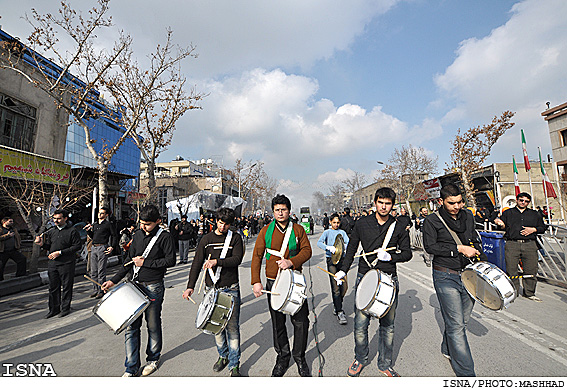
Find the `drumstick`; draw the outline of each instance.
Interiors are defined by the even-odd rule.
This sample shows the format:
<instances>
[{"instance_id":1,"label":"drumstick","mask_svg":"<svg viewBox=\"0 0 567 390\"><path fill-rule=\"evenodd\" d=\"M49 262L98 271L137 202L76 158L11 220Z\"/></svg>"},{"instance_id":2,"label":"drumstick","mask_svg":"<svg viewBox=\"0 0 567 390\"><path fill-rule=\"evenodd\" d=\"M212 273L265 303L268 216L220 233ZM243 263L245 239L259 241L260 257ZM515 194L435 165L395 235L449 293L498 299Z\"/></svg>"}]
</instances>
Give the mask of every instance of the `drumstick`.
<instances>
[{"instance_id":1,"label":"drumstick","mask_svg":"<svg viewBox=\"0 0 567 390\"><path fill-rule=\"evenodd\" d=\"M125 267L135 262L133 261L135 260L133 260L129 262L125 264L124 263L124 267Z\"/></svg>"},{"instance_id":2,"label":"drumstick","mask_svg":"<svg viewBox=\"0 0 567 390\"><path fill-rule=\"evenodd\" d=\"M203 284L205 277L206 272L203 268L203 274L200 285L198 294L200 294ZM210 253L207 260L210 260L211 255Z\"/></svg>"},{"instance_id":3,"label":"drumstick","mask_svg":"<svg viewBox=\"0 0 567 390\"><path fill-rule=\"evenodd\" d=\"M367 255L375 254L377 253L379 249L376 250L371 252L364 253L358 254L360 255L355 255L354 258ZM396 247L390 247L383 250L388 251L396 249Z\"/></svg>"},{"instance_id":4,"label":"drumstick","mask_svg":"<svg viewBox=\"0 0 567 390\"><path fill-rule=\"evenodd\" d=\"M274 295L281 295L278 293L267 290L261 290L261 292L266 293L268 293Z\"/></svg>"},{"instance_id":5,"label":"drumstick","mask_svg":"<svg viewBox=\"0 0 567 390\"><path fill-rule=\"evenodd\" d=\"M84 275L85 278L101 287L102 287L102 284L99 283L86 275Z\"/></svg>"},{"instance_id":6,"label":"drumstick","mask_svg":"<svg viewBox=\"0 0 567 390\"><path fill-rule=\"evenodd\" d=\"M188 298L192 303L196 304L196 303L189 295Z\"/></svg>"},{"instance_id":7,"label":"drumstick","mask_svg":"<svg viewBox=\"0 0 567 390\"><path fill-rule=\"evenodd\" d=\"M332 273L318 266L318 268L325 272L326 273L334 277L335 277L335 274ZM344 276L343 278L340 280L344 280Z\"/></svg>"}]
</instances>

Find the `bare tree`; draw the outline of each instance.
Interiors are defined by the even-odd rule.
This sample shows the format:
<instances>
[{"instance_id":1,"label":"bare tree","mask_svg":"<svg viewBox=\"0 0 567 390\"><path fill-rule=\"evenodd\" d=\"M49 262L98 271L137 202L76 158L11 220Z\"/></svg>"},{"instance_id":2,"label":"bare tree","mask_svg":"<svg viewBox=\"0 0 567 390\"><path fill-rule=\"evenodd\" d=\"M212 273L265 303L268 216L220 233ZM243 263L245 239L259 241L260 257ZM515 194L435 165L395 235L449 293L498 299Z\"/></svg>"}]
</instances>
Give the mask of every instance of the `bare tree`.
<instances>
[{"instance_id":1,"label":"bare tree","mask_svg":"<svg viewBox=\"0 0 567 390\"><path fill-rule=\"evenodd\" d=\"M336 184L329 187L329 204L332 211L341 211L344 207L344 195L345 191L343 186L340 184Z\"/></svg>"},{"instance_id":2,"label":"bare tree","mask_svg":"<svg viewBox=\"0 0 567 390\"><path fill-rule=\"evenodd\" d=\"M361 205L358 204L357 197L353 195L363 187L366 183L366 179L363 173L355 171L351 176L346 179L342 180L343 187L346 191L353 194L352 199L351 197L352 202L352 206L354 210L358 210Z\"/></svg>"},{"instance_id":3,"label":"bare tree","mask_svg":"<svg viewBox=\"0 0 567 390\"><path fill-rule=\"evenodd\" d=\"M466 195L469 205L475 208L476 204L473 194L474 188L471 178L471 173L476 170L481 168L488 156L490 155L491 149L501 136L516 123L510 122L515 113L508 111L504 111L500 117L495 116L490 124L475 127L461 133L460 128L452 142L451 153L451 165L448 165L449 171L455 171L460 173Z\"/></svg>"},{"instance_id":4,"label":"bare tree","mask_svg":"<svg viewBox=\"0 0 567 390\"><path fill-rule=\"evenodd\" d=\"M111 18L107 16L110 0L98 0L98 4L85 15L74 10L66 1L62 1L58 14L41 14L32 8L32 17L25 17L34 29L28 40L29 48L18 42L4 42L0 63L0 67L13 70L53 98L57 107L64 110L85 131L87 147L96 162L98 172L99 206L108 205L108 171L111 160L125 140L130 137L143 120L147 110L162 99L162 93L172 86L175 80L170 71L178 66L179 62L191 54L192 48L179 50L173 54L171 42L171 30L167 35L167 42L163 47L159 45L154 53L149 55L150 65L146 67L138 64L133 57L131 37L120 30L117 39L112 46L97 40L101 30L112 26ZM91 132L94 120L98 120L108 118L122 128L121 137L112 145L103 143L99 151L95 149ZM113 102L109 103L100 97L100 92L109 92ZM54 65L44 58L52 58L58 65ZM34 66L30 67L24 63L29 59Z\"/></svg>"}]
</instances>

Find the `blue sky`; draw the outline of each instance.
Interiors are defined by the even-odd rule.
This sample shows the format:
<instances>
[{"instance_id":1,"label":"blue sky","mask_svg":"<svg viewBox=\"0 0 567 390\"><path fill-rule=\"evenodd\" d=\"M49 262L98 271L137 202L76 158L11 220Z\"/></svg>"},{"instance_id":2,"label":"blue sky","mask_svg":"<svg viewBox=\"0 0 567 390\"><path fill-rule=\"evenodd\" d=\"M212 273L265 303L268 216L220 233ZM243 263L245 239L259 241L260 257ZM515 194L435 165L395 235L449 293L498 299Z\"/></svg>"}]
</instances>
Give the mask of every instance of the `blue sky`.
<instances>
[{"instance_id":1,"label":"blue sky","mask_svg":"<svg viewBox=\"0 0 567 390\"><path fill-rule=\"evenodd\" d=\"M488 162L509 162L512 154L521 155L520 128L525 129L530 157L536 159L538 145L544 154L551 153L547 125L540 115L548 100L553 107L567 101L565 70L567 66L567 2L560 0L354 0L347 2L336 0L237 1L227 0L162 2L158 8L149 0L111 2L114 24L133 35L136 52L140 58L164 39L166 26L173 28L175 41L182 45L195 44L199 57L184 64L183 70L196 90L210 94L202 103L203 110L189 112L180 120L173 145L159 160L166 161L180 155L189 160L221 155L225 166L232 167L236 159L265 161L265 170L280 183L278 190L289 195L294 205L309 204L311 195L316 189L323 192L355 171L363 172L370 183L376 174L378 160L387 161L393 149L406 145L421 146L432 156L438 156L439 173L443 172L450 154L450 142L457 131L488 123L505 110L514 110L516 124L495 146ZM41 12L53 12L58 3L21 0L0 8L2 28L12 35L26 37L29 32L26 22L18 18L34 6ZM100 34L101 46L110 45L116 34L111 30ZM90 2L81 0L70 3L84 10Z\"/></svg>"}]
</instances>

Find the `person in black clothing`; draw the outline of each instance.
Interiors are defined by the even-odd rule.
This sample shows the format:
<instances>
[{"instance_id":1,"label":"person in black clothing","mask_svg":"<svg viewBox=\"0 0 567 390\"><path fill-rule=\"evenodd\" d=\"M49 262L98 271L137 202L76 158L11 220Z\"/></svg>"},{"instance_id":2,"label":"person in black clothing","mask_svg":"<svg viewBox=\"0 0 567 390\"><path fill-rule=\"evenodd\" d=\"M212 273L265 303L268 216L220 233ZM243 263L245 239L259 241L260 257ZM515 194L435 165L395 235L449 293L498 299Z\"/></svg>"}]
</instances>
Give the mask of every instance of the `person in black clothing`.
<instances>
[{"instance_id":1,"label":"person in black clothing","mask_svg":"<svg viewBox=\"0 0 567 390\"><path fill-rule=\"evenodd\" d=\"M161 311L165 292L164 279L167 268L175 265L176 257L173 239L168 231L160 227L161 219L158 208L154 205L147 205L141 209L139 217L140 221L140 229L135 232L124 263L117 273L109 280L102 284L102 289L106 292L117 284L128 275L130 280L135 283L151 301L144 314L136 319L125 331L126 369L123 376L136 376L140 369L140 352L142 319L145 318L148 330L148 338L146 352L146 364L141 372L142 376L150 375L158 368L162 347ZM154 242L148 253L145 253L153 240Z\"/></svg>"},{"instance_id":2,"label":"person in black clothing","mask_svg":"<svg viewBox=\"0 0 567 390\"><path fill-rule=\"evenodd\" d=\"M90 263L90 267L89 272L92 279L99 284L93 283L93 287L94 291L90 297L100 299L104 294L99 286L106 281L106 272L108 261L108 257L114 250L118 243L118 238L115 226L109 219L110 213L110 209L106 207L101 207L98 213L98 220L94 224L85 226L88 235L92 240Z\"/></svg>"},{"instance_id":3,"label":"person in black clothing","mask_svg":"<svg viewBox=\"0 0 567 390\"><path fill-rule=\"evenodd\" d=\"M400 213L396 218L396 219L400 224L404 226L406 230L409 230L413 225L411 219L407 214L407 210L403 207L400 208Z\"/></svg>"},{"instance_id":4,"label":"person in black clothing","mask_svg":"<svg viewBox=\"0 0 567 390\"><path fill-rule=\"evenodd\" d=\"M433 282L445 327L441 347L441 353L450 360L453 370L457 376L475 376L474 364L466 333L467 325L470 318L474 304L474 300L466 290L461 279L461 271L474 260L486 261L486 256L482 250L482 245L475 230L475 221L472 212L465 208L461 191L455 184L448 184L440 190L442 202L440 209L433 214L427 216L422 226L424 247L427 252L433 255ZM459 243L455 240L445 224L457 235Z\"/></svg>"},{"instance_id":5,"label":"person in black clothing","mask_svg":"<svg viewBox=\"0 0 567 390\"><path fill-rule=\"evenodd\" d=\"M344 260L335 276L336 283L341 283L341 279L344 278L354 260L354 256L361 243L364 253L372 252L376 253L360 258L358 266L358 272L355 290L366 273L372 269L377 269L390 275L395 286L395 295L392 305L386 314L379 321L379 344L378 369L385 376L399 376L392 367L395 315L398 302L399 285L397 276L396 263L409 261L412 257L409 234L402 224L398 224L390 213L395 202L396 194L391 188L383 187L375 191L374 202L376 209L376 213L359 219L355 225L350 236ZM347 371L349 376L359 376L362 370L368 363L369 348L368 343L368 329L371 317L355 307L354 331L355 347L355 359ZM392 232L388 242L384 242L388 234L388 230ZM396 251L386 251L385 248L395 247Z\"/></svg>"},{"instance_id":6,"label":"person in black clothing","mask_svg":"<svg viewBox=\"0 0 567 390\"><path fill-rule=\"evenodd\" d=\"M339 229L340 229L346 232L349 238L353 230L355 223L352 217L351 213L350 208L345 208L344 211L345 213L343 217L341 217L341 223Z\"/></svg>"},{"instance_id":7,"label":"person in black clothing","mask_svg":"<svg viewBox=\"0 0 567 390\"><path fill-rule=\"evenodd\" d=\"M26 276L27 258L20 252L21 244L21 238L17 229L13 228L14 220L9 217L4 217L1 222L0 231L0 281L4 279L4 271L6 263L11 259L15 262L17 267L15 277Z\"/></svg>"},{"instance_id":8,"label":"person in black clothing","mask_svg":"<svg viewBox=\"0 0 567 390\"><path fill-rule=\"evenodd\" d=\"M329 229L330 223L329 216L328 218L327 213L324 213L324 216L322 224L323 224L324 230L325 230Z\"/></svg>"},{"instance_id":9,"label":"person in black clothing","mask_svg":"<svg viewBox=\"0 0 567 390\"><path fill-rule=\"evenodd\" d=\"M47 251L48 257L48 272L49 286L48 313L45 318L50 318L58 314L62 318L70 313L70 309L75 272L76 254L81 248L82 243L79 234L75 228L67 224L67 217L68 213L64 210L56 210L52 216L55 226L37 237L34 242Z\"/></svg>"},{"instance_id":10,"label":"person in black clothing","mask_svg":"<svg viewBox=\"0 0 567 390\"><path fill-rule=\"evenodd\" d=\"M192 226L187 220L187 216L182 214L181 222L175 225L175 230L178 234L179 252L179 264L188 264L189 244L192 231Z\"/></svg>"},{"instance_id":11,"label":"person in black clothing","mask_svg":"<svg viewBox=\"0 0 567 390\"><path fill-rule=\"evenodd\" d=\"M538 250L536 238L538 234L543 234L547 229L541 214L534 210L527 207L531 201L531 197L529 193L521 192L516 197L517 202L516 207L505 210L500 218L495 218L495 223L505 229L505 251L506 273L512 277L512 281L518 293L520 292L520 284L518 276L518 265L521 258L522 261L523 271L525 275L522 279L523 289L523 296L538 302L542 300L535 295L536 285L537 282L536 277L538 269Z\"/></svg>"},{"instance_id":12,"label":"person in black clothing","mask_svg":"<svg viewBox=\"0 0 567 390\"><path fill-rule=\"evenodd\" d=\"M241 352L240 347L240 327L239 322L241 298L240 294L238 269L244 255L242 238L231 226L235 219L234 211L228 208L221 208L218 213L215 231L209 233L202 238L198 247L192 264L186 289L183 294L183 298L188 299L193 293L201 270L206 273L205 277L207 289L215 288L224 293L231 295L234 303L232 315L225 328L221 333L215 336L215 340L219 357L213 368L214 372L219 372L227 366L231 376L240 376L239 368Z\"/></svg>"}]
</instances>

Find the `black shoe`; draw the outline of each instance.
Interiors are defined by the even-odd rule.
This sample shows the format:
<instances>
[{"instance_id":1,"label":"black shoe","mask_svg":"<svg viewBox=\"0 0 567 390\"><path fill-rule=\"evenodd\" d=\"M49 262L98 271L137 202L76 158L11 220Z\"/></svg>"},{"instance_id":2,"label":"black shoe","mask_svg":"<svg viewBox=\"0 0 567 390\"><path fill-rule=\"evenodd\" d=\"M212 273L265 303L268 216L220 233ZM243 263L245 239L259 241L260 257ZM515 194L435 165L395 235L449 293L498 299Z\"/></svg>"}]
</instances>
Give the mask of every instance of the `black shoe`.
<instances>
[{"instance_id":1,"label":"black shoe","mask_svg":"<svg viewBox=\"0 0 567 390\"><path fill-rule=\"evenodd\" d=\"M240 377L242 376L239 371L239 366L234 366L230 371L230 376L233 377Z\"/></svg>"},{"instance_id":2,"label":"black shoe","mask_svg":"<svg viewBox=\"0 0 567 390\"><path fill-rule=\"evenodd\" d=\"M64 317L68 315L69 313L70 315L70 310L65 310L61 311L61 312L58 317Z\"/></svg>"},{"instance_id":3,"label":"black shoe","mask_svg":"<svg viewBox=\"0 0 567 390\"><path fill-rule=\"evenodd\" d=\"M226 358L219 357L219 358L215 364L214 363L213 370L215 372L219 372L223 370L227 365L228 363L228 359Z\"/></svg>"},{"instance_id":4,"label":"black shoe","mask_svg":"<svg viewBox=\"0 0 567 390\"><path fill-rule=\"evenodd\" d=\"M310 369L308 365L305 360L302 361L297 363L299 375L302 377L311 377Z\"/></svg>"},{"instance_id":5,"label":"black shoe","mask_svg":"<svg viewBox=\"0 0 567 390\"><path fill-rule=\"evenodd\" d=\"M272 377L283 377L287 370L289 366L289 362L283 363L285 362L277 361L272 371Z\"/></svg>"},{"instance_id":6,"label":"black shoe","mask_svg":"<svg viewBox=\"0 0 567 390\"><path fill-rule=\"evenodd\" d=\"M45 319L48 319L57 315L61 312L58 311L56 312L49 312L45 317Z\"/></svg>"}]
</instances>

